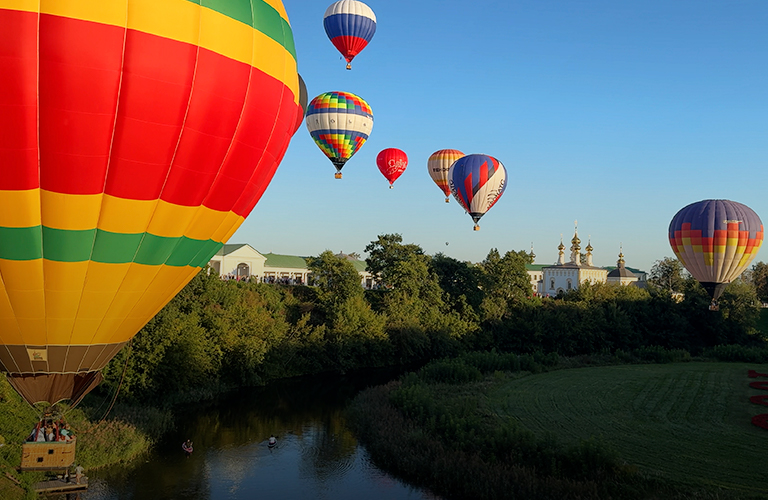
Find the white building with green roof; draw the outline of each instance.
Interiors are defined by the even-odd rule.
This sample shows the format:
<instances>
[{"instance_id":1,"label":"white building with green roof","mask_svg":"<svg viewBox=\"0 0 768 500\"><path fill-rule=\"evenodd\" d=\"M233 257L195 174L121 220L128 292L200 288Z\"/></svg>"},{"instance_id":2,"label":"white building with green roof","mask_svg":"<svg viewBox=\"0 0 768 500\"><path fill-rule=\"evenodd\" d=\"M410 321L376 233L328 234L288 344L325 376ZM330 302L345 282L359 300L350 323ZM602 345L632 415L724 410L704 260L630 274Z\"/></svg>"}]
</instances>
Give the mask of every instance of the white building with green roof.
<instances>
[{"instance_id":1,"label":"white building with green roof","mask_svg":"<svg viewBox=\"0 0 768 500\"><path fill-rule=\"evenodd\" d=\"M210 260L209 265L213 272L223 277L234 278L243 278L253 276L263 276L265 264L267 259L260 253L248 244L225 244Z\"/></svg>"},{"instance_id":2,"label":"white building with green roof","mask_svg":"<svg viewBox=\"0 0 768 500\"><path fill-rule=\"evenodd\" d=\"M309 283L310 273L307 264L307 257L296 256L271 253L262 254L247 244L226 244L211 260L209 264L213 272L224 278L233 279L240 279L254 277L262 281L270 283L305 284ZM366 269L366 262L354 259L347 255L341 253L337 254L351 261L361 277L361 285L370 288L374 285L372 276Z\"/></svg>"}]
</instances>

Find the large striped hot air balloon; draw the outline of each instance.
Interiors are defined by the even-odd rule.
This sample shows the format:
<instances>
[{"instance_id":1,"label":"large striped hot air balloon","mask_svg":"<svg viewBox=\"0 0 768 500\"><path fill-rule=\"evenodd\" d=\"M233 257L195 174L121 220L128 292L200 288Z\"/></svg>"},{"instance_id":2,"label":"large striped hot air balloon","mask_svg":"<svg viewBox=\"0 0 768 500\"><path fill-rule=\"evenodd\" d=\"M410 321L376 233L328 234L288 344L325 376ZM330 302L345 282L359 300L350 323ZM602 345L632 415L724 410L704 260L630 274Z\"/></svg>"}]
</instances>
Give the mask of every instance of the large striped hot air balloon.
<instances>
[{"instance_id":1,"label":"large striped hot air balloon","mask_svg":"<svg viewBox=\"0 0 768 500\"><path fill-rule=\"evenodd\" d=\"M456 200L469 214L475 223L474 230L479 230L478 222L483 215L496 203L503 193L506 187L506 170L502 163L493 157L480 154L472 154L461 158L454 162L450 169L448 176L450 189Z\"/></svg>"},{"instance_id":2,"label":"large striped hot air balloon","mask_svg":"<svg viewBox=\"0 0 768 500\"><path fill-rule=\"evenodd\" d=\"M684 207L673 218L670 224L668 233L670 244L676 256L695 279L699 281L713 300L713 309L717 307L716 302L722 293L726 285L739 276L749 265L759 251L764 235L763 225L757 214L747 206L737 202L726 200L703 200Z\"/></svg>"},{"instance_id":3,"label":"large striped hot air balloon","mask_svg":"<svg viewBox=\"0 0 768 500\"><path fill-rule=\"evenodd\" d=\"M443 149L435 152L428 158L427 166L429 175L435 183L445 195L445 202L449 204L450 189L448 179L448 173L452 164L464 155L461 151L454 149Z\"/></svg>"},{"instance_id":4,"label":"large striped hot air balloon","mask_svg":"<svg viewBox=\"0 0 768 500\"><path fill-rule=\"evenodd\" d=\"M338 180L342 178L341 170L345 164L360 148L367 141L373 125L373 117L371 108L366 101L354 94L346 92L326 92L316 97L309 103L306 115L306 123L310 134L317 145L337 169L335 176Z\"/></svg>"},{"instance_id":5,"label":"large striped hot air balloon","mask_svg":"<svg viewBox=\"0 0 768 500\"><path fill-rule=\"evenodd\" d=\"M22 1L0 0L0 364L15 388L29 402L77 401L100 380L99 370L204 266L249 214L267 186L285 152L300 112L297 67L291 28L280 0L222 0L202 3L183 0Z\"/></svg>"},{"instance_id":6,"label":"large striped hot air balloon","mask_svg":"<svg viewBox=\"0 0 768 500\"><path fill-rule=\"evenodd\" d=\"M356 0L340 0L329 6L325 12L323 24L328 37L347 62L346 69L351 69L351 62L357 54L365 48L375 34L376 28L376 16L370 7L364 3Z\"/></svg>"}]
</instances>

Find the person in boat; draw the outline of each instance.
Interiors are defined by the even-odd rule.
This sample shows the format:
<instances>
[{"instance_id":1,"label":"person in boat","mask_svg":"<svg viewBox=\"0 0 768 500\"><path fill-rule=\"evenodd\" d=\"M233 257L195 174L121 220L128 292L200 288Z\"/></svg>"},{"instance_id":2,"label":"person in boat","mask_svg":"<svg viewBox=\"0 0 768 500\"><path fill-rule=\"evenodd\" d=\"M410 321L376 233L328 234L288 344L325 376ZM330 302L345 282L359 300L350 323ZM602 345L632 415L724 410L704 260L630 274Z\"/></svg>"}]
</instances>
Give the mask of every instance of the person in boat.
<instances>
[{"instance_id":1,"label":"person in boat","mask_svg":"<svg viewBox=\"0 0 768 500\"><path fill-rule=\"evenodd\" d=\"M193 444L191 440L187 439L182 445L182 449L183 449L187 457L189 457L193 451Z\"/></svg>"},{"instance_id":2,"label":"person in boat","mask_svg":"<svg viewBox=\"0 0 768 500\"><path fill-rule=\"evenodd\" d=\"M74 470L75 470L75 476L76 484L80 484L81 481L83 477L84 469L81 465L77 465Z\"/></svg>"},{"instance_id":3,"label":"person in boat","mask_svg":"<svg viewBox=\"0 0 768 500\"><path fill-rule=\"evenodd\" d=\"M271 435L268 441L268 447L272 448L272 447L276 446L276 439L274 435Z\"/></svg>"}]
</instances>

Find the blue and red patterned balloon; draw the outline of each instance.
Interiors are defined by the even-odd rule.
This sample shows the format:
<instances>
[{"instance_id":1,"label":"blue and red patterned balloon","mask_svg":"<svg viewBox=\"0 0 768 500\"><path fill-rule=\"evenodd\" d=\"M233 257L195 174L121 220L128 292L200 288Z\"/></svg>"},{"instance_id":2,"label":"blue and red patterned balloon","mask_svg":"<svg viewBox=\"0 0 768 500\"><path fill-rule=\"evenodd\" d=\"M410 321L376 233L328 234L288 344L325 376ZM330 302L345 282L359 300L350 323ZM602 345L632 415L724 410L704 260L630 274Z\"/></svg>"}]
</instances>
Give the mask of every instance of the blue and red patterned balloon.
<instances>
[{"instance_id":1,"label":"blue and red patterned balloon","mask_svg":"<svg viewBox=\"0 0 768 500\"><path fill-rule=\"evenodd\" d=\"M327 35L333 44L346 60L347 64L346 69L351 69L351 62L367 45L374 36L376 29L376 16L370 7L364 3L356 0L340 0L329 6L324 14L324 27Z\"/></svg>"},{"instance_id":2,"label":"blue and red patterned balloon","mask_svg":"<svg viewBox=\"0 0 768 500\"><path fill-rule=\"evenodd\" d=\"M690 204L679 211L671 221L668 233L670 244L676 256L694 278L698 280L715 302L718 299L726 285L740 275L755 257L761 246L764 236L763 224L758 215L747 206L734 201L709 199Z\"/></svg>"},{"instance_id":3,"label":"blue and red patterned balloon","mask_svg":"<svg viewBox=\"0 0 768 500\"><path fill-rule=\"evenodd\" d=\"M500 198L506 187L507 172L502 163L494 157L480 154L471 154L456 160L450 168L448 175L448 181L451 192L460 205L469 213L475 223L474 230L479 230L478 221Z\"/></svg>"}]
</instances>

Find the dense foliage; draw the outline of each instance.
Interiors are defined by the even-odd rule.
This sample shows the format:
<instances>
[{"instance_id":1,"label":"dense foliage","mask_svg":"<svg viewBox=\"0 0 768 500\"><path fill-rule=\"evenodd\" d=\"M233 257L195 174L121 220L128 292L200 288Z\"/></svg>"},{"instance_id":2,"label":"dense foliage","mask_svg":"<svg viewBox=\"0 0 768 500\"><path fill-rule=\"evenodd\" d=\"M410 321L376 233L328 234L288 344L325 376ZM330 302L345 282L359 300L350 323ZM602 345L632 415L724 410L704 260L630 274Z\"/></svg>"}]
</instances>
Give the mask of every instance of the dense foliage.
<instances>
[{"instance_id":1,"label":"dense foliage","mask_svg":"<svg viewBox=\"0 0 768 500\"><path fill-rule=\"evenodd\" d=\"M352 263L327 251L309 260L315 286L300 286L224 281L203 271L154 317L104 371L106 380L99 389L101 396L110 396L119 387L122 400L170 402L183 398L198 399L230 387L260 384L273 379L324 372L345 372L361 368L418 363L472 351L493 349L521 354L540 352L568 356L633 350L649 347L684 350L694 355L720 344L763 348L767 332L758 329L761 310L755 283L762 274L762 263L757 264L751 278L734 282L726 289L717 312L709 311L707 294L673 259L665 259L654 266L654 279L645 289L607 284L585 284L557 299L534 297L525 266L530 257L524 252L490 250L487 257L476 265L443 255L429 256L415 243L404 244L400 235L382 235L366 247L368 265L381 280L378 289L364 291Z\"/></svg>"}]
</instances>

